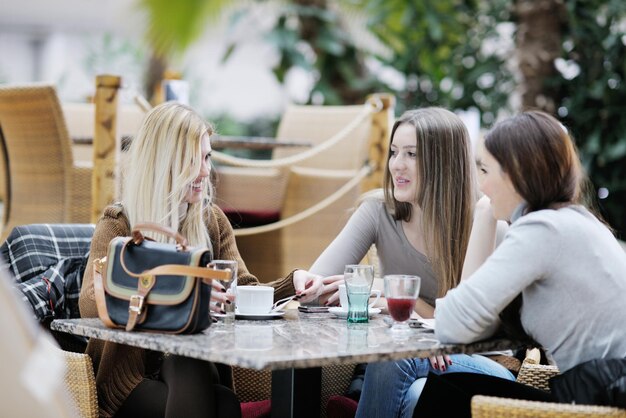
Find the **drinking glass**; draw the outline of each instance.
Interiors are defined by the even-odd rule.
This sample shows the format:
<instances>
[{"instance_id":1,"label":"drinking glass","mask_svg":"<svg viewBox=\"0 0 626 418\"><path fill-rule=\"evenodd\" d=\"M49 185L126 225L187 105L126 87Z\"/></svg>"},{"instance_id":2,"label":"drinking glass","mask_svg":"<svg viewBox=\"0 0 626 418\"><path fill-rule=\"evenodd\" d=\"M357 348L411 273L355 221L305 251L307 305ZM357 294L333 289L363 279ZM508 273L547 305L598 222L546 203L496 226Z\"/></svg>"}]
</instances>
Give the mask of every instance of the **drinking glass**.
<instances>
[{"instance_id":1,"label":"drinking glass","mask_svg":"<svg viewBox=\"0 0 626 418\"><path fill-rule=\"evenodd\" d=\"M227 293L236 294L237 278L237 262L234 260L214 260L208 263L207 267L212 269L229 271L230 275L228 280L220 280L220 282L225 288ZM234 323L235 317L235 303L223 303L221 308L225 313L223 317L223 322L226 324L230 324Z\"/></svg>"},{"instance_id":2,"label":"drinking glass","mask_svg":"<svg viewBox=\"0 0 626 418\"><path fill-rule=\"evenodd\" d=\"M368 305L372 285L374 280L374 268L370 265L346 265L344 272L344 278L348 300L348 310L347 321L350 323L365 323L369 322Z\"/></svg>"},{"instance_id":3,"label":"drinking glass","mask_svg":"<svg viewBox=\"0 0 626 418\"><path fill-rule=\"evenodd\" d=\"M394 321L391 330L392 336L402 339L407 338L410 333L410 329L407 322L414 308L419 293L421 280L419 276L403 275L386 275L384 278L384 288L389 312Z\"/></svg>"}]
</instances>

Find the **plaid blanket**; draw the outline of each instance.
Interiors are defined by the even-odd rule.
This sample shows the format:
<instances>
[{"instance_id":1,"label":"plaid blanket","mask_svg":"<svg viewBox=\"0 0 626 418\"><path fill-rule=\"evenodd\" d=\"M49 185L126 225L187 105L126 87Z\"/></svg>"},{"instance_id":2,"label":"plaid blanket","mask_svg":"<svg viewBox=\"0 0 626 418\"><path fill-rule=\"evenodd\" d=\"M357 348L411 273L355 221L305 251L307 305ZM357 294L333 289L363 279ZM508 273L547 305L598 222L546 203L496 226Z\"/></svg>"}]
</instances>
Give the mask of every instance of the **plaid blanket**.
<instances>
[{"instance_id":1,"label":"plaid blanket","mask_svg":"<svg viewBox=\"0 0 626 418\"><path fill-rule=\"evenodd\" d=\"M34 224L14 228L10 235L0 248L0 255L15 278L15 286L21 292L25 301L31 304L36 318L40 321L52 318L79 318L78 300L84 271L95 226L86 224Z\"/></svg>"}]
</instances>

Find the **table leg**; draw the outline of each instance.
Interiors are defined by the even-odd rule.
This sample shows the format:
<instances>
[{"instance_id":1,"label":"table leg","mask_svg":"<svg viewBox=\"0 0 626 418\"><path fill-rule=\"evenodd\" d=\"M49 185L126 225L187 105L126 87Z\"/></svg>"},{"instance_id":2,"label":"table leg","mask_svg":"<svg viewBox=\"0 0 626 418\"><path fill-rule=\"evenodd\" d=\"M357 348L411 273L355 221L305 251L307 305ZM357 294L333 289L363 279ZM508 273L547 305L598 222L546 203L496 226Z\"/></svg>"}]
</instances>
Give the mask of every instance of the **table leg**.
<instances>
[{"instance_id":1,"label":"table leg","mask_svg":"<svg viewBox=\"0 0 626 418\"><path fill-rule=\"evenodd\" d=\"M318 418L320 414L321 386L321 368L317 368L272 370L271 416L275 418L298 417L305 417Z\"/></svg>"}]
</instances>

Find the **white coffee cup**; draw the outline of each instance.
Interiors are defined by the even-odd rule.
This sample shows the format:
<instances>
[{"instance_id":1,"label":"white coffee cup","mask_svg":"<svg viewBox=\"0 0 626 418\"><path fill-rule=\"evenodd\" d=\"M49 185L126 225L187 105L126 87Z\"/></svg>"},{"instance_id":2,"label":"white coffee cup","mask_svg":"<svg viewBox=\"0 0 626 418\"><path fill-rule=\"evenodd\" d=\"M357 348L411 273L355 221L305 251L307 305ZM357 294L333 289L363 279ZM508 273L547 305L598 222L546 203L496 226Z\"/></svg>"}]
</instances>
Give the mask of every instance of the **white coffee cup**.
<instances>
[{"instance_id":1,"label":"white coffee cup","mask_svg":"<svg viewBox=\"0 0 626 418\"><path fill-rule=\"evenodd\" d=\"M346 288L345 284L339 284L338 286L340 303L341 307L348 311L349 305ZM377 289L372 289L369 296L375 296L375 300L368 305L368 308L373 308L381 297L381 291Z\"/></svg>"},{"instance_id":2,"label":"white coffee cup","mask_svg":"<svg viewBox=\"0 0 626 418\"><path fill-rule=\"evenodd\" d=\"M236 293L236 299L237 313L244 314L268 314L272 308L274 296L274 288L267 286L237 286Z\"/></svg>"}]
</instances>

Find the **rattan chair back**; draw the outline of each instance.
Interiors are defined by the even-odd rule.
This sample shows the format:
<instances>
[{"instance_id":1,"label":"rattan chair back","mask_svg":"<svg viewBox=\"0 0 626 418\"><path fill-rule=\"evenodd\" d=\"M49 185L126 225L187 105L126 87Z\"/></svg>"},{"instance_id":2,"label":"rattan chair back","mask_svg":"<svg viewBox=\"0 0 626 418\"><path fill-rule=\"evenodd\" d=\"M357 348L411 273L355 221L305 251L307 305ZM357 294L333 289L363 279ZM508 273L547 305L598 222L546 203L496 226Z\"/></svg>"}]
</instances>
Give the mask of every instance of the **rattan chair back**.
<instances>
[{"instance_id":1,"label":"rattan chair back","mask_svg":"<svg viewBox=\"0 0 626 418\"><path fill-rule=\"evenodd\" d=\"M306 142L317 145L334 136L363 113L363 105L339 106L289 105L281 117L276 136L276 141ZM340 169L357 169L361 167L366 157L372 122L370 114L348 134L346 138L338 141L332 148L317 154L311 158L297 164L298 167L306 167L335 170ZM273 151L273 159L282 158L300 152L296 149L283 147L279 147Z\"/></svg>"},{"instance_id":2,"label":"rattan chair back","mask_svg":"<svg viewBox=\"0 0 626 418\"><path fill-rule=\"evenodd\" d=\"M589 405L575 405L558 403L531 401L478 395L471 398L471 414L473 418L577 418L598 418L605 417L626 418L626 411L618 408Z\"/></svg>"},{"instance_id":3,"label":"rattan chair back","mask_svg":"<svg viewBox=\"0 0 626 418\"><path fill-rule=\"evenodd\" d=\"M85 354L63 351L63 355L66 363L66 369L64 379L67 390L78 410L80 418L97 418L99 413L95 378L92 361L89 355Z\"/></svg>"},{"instance_id":4,"label":"rattan chair back","mask_svg":"<svg viewBox=\"0 0 626 418\"><path fill-rule=\"evenodd\" d=\"M91 190L91 168L87 165L80 167L74 165L69 137L60 104L53 86L47 85L23 85L19 86L0 86L0 127L6 157L8 185L5 206L5 221L3 226L2 239L16 226L33 223L86 223L90 221Z\"/></svg>"}]
</instances>

